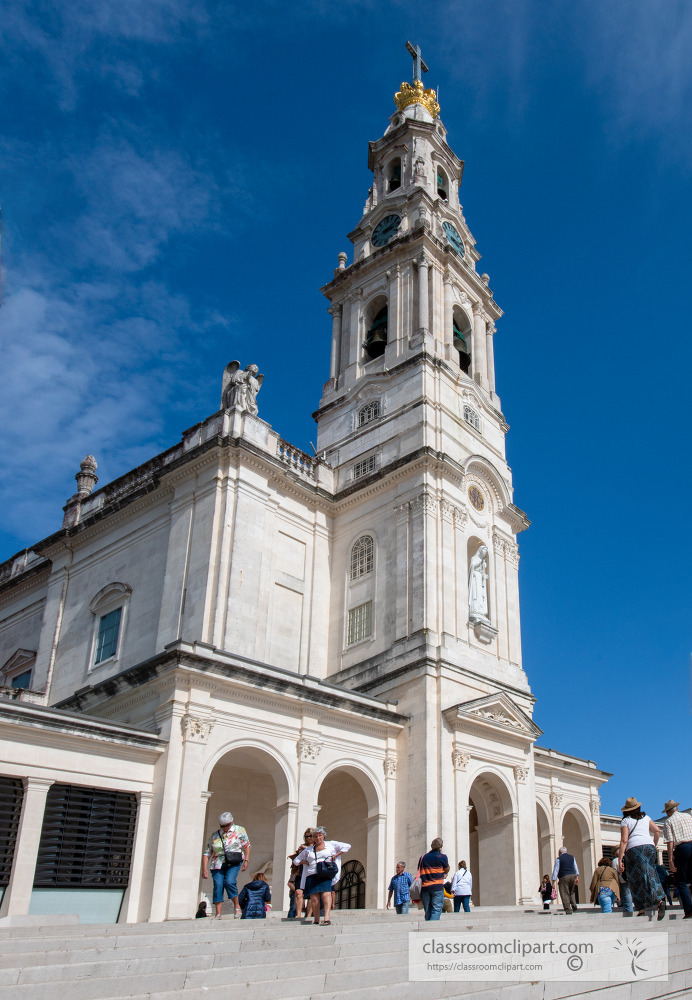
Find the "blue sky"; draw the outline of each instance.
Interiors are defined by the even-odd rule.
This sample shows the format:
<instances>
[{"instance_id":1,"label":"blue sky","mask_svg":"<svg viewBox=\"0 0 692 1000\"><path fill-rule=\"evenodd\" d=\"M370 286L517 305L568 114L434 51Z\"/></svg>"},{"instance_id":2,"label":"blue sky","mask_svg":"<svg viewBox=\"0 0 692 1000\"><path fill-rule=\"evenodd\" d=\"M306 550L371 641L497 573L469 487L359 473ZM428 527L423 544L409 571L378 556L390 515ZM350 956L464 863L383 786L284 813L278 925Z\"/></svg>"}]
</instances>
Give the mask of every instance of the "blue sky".
<instances>
[{"instance_id":1,"label":"blue sky","mask_svg":"<svg viewBox=\"0 0 692 1000\"><path fill-rule=\"evenodd\" d=\"M256 3L244 7L200 0L51 0L5 0L0 38L0 184L3 215L1 341L4 375L0 411L1 559L57 529L82 456L95 453L101 485L178 440L181 431L218 408L222 368L234 357L265 372L259 414L292 443L309 451L322 383L329 375L330 320L319 289L330 277L368 191L367 142L382 135L400 82L411 77L406 39L421 44L452 147L466 162L461 202L504 316L495 339L498 390L509 425L508 454L515 476L515 499L534 523L520 539L524 663L538 701L534 718L545 731L541 744L593 760L616 775L603 790L603 810L614 813L632 793L655 815L670 796L690 806L690 543L689 508L690 234L692 227L692 7L684 1L508 0Z\"/></svg>"}]
</instances>

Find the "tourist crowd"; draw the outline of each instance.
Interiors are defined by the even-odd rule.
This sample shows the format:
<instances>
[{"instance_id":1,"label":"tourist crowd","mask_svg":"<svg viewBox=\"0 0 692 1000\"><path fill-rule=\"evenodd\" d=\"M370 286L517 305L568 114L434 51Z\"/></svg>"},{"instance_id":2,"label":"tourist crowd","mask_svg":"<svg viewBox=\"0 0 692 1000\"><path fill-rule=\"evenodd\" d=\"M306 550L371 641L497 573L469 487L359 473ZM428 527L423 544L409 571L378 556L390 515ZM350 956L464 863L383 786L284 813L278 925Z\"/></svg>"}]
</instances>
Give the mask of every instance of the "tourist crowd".
<instances>
[{"instance_id":1,"label":"tourist crowd","mask_svg":"<svg viewBox=\"0 0 692 1000\"><path fill-rule=\"evenodd\" d=\"M666 900L672 905L666 869L657 864L657 846L661 836L667 846L670 872L686 918L692 918L692 901L688 884L692 881L692 815L678 812L679 803L671 800L663 806L667 817L662 830L643 812L641 803L631 796L622 808L621 838L614 858L601 858L589 885L590 902L598 904L603 912L612 912L614 902L620 905L626 915L656 913L660 921L666 914ZM406 870L406 862L399 861L388 885L387 909L393 904L397 914L407 914L412 903L424 911L426 920L439 920L442 911L469 912L474 878L462 860L452 878L448 878L450 866L441 838L434 838L428 852L419 857L415 876ZM270 887L261 871L238 893L237 876L249 867L251 844L244 828L235 824L231 812L219 815L219 827L210 837L203 856L202 878L212 877L215 916L220 919L224 892L234 904L234 917L264 918L271 905ZM341 857L352 847L349 843L328 839L325 827L306 828L301 845L289 857L291 863L289 920L304 916L316 925L329 925L331 912L335 904L335 889L341 877ZM576 858L561 846L551 875L545 874L538 889L546 911L559 895L565 914L577 913L579 872ZM206 904L201 904L196 916L206 916Z\"/></svg>"}]
</instances>

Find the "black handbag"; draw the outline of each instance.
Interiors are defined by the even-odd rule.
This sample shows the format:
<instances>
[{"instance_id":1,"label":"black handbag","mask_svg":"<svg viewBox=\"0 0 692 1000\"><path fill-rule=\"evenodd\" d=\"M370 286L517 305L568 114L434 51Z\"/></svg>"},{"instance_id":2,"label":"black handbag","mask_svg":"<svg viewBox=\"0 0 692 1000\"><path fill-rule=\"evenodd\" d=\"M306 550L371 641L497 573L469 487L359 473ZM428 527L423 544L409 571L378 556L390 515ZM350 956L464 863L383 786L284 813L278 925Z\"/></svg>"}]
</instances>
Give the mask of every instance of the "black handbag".
<instances>
[{"instance_id":1,"label":"black handbag","mask_svg":"<svg viewBox=\"0 0 692 1000\"><path fill-rule=\"evenodd\" d=\"M224 872L233 867L242 864L244 857L242 852L236 851L226 851L223 836L219 829L218 833L221 843L224 848L224 863L223 868Z\"/></svg>"},{"instance_id":2,"label":"black handbag","mask_svg":"<svg viewBox=\"0 0 692 1000\"><path fill-rule=\"evenodd\" d=\"M317 860L317 850L315 846L313 848L315 853L316 863L316 875L322 880L330 879L330 881L338 874L338 866L335 861L325 860Z\"/></svg>"}]
</instances>

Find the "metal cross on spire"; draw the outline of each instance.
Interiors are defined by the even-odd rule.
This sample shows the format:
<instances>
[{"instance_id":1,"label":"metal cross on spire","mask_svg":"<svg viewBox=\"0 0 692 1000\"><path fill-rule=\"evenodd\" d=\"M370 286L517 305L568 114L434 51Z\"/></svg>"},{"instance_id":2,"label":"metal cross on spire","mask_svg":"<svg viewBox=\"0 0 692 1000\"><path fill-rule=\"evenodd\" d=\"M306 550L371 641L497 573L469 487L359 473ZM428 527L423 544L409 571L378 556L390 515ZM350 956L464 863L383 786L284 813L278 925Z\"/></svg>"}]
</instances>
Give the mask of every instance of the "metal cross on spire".
<instances>
[{"instance_id":1,"label":"metal cross on spire","mask_svg":"<svg viewBox=\"0 0 692 1000\"><path fill-rule=\"evenodd\" d=\"M413 81L422 81L422 72L428 72L428 67L422 58L420 46L416 45L415 48L410 42L406 42L406 48L407 50L413 58L414 62Z\"/></svg>"}]
</instances>

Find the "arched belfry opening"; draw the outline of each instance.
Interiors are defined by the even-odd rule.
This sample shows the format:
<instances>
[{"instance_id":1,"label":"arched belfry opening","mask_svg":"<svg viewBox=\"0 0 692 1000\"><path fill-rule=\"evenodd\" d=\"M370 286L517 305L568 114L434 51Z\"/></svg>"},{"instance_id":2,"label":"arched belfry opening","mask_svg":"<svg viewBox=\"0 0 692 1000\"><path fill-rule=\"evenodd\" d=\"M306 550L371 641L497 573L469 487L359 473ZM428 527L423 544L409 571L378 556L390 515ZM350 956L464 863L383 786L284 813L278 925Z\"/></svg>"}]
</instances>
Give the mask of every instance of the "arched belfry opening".
<instances>
[{"instance_id":1,"label":"arched belfry opening","mask_svg":"<svg viewBox=\"0 0 692 1000\"><path fill-rule=\"evenodd\" d=\"M441 167L438 167L436 172L437 192L438 197L448 202L449 183L446 175L444 171Z\"/></svg>"},{"instance_id":2,"label":"arched belfry opening","mask_svg":"<svg viewBox=\"0 0 692 1000\"><path fill-rule=\"evenodd\" d=\"M387 188L387 192L393 192L401 187L401 179L402 169L401 158L397 157L389 163L387 174L388 179Z\"/></svg>"},{"instance_id":3,"label":"arched belfry opening","mask_svg":"<svg viewBox=\"0 0 692 1000\"><path fill-rule=\"evenodd\" d=\"M463 310L457 307L453 311L452 331L453 345L454 349L458 356L460 369L466 374L469 373L471 362L471 350L472 334L470 321Z\"/></svg>"},{"instance_id":4,"label":"arched belfry opening","mask_svg":"<svg viewBox=\"0 0 692 1000\"><path fill-rule=\"evenodd\" d=\"M369 307L366 314L367 331L365 338L365 350L368 361L381 356L384 352L388 341L388 304L385 298L380 296Z\"/></svg>"}]
</instances>

